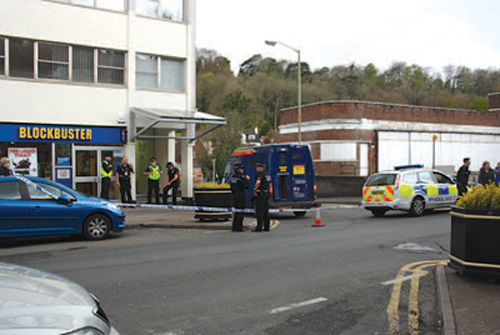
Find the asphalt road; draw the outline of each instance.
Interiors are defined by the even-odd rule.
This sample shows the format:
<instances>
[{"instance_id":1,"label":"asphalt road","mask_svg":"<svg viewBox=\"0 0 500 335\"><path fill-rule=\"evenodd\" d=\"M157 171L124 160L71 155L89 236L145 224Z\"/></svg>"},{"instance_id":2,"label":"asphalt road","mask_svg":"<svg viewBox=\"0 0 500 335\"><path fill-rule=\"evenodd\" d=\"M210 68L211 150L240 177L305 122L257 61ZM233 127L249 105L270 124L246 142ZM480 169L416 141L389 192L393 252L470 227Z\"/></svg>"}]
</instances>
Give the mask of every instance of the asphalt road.
<instances>
[{"instance_id":1,"label":"asphalt road","mask_svg":"<svg viewBox=\"0 0 500 335\"><path fill-rule=\"evenodd\" d=\"M323 228L311 228L315 215L309 214L303 218L295 218L285 215L278 215L279 225L269 233L155 229L128 230L103 242L88 242L72 237L0 241L0 261L30 266L62 275L81 284L98 296L116 328L124 335L157 334L179 335L184 334L381 334L438 334L433 272L429 271L433 263L423 263L428 268L417 271L417 264L398 272L406 264L422 261L446 259L448 254L450 219L447 212L429 213L419 219L396 213L378 219L362 209L322 210ZM403 281L398 284L384 283L399 276ZM415 279L404 280L413 275Z\"/></svg>"}]
</instances>

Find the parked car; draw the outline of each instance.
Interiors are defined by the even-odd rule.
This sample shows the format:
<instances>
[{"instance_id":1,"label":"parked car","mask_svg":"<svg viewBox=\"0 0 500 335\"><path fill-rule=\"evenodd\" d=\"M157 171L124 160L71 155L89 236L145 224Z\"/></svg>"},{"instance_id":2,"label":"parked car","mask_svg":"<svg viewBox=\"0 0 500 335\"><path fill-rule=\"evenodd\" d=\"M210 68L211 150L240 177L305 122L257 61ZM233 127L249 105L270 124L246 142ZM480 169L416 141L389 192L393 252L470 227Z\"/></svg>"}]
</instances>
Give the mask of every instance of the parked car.
<instances>
[{"instance_id":1,"label":"parked car","mask_svg":"<svg viewBox=\"0 0 500 335\"><path fill-rule=\"evenodd\" d=\"M88 240L103 240L113 232L119 232L125 228L125 216L121 208L110 202L102 199L86 196L55 182L35 177L4 176L0 178L0 237L28 236L66 234L83 234ZM40 190L37 185L56 197L54 198Z\"/></svg>"},{"instance_id":2,"label":"parked car","mask_svg":"<svg viewBox=\"0 0 500 335\"><path fill-rule=\"evenodd\" d=\"M410 165L408 166L398 166L392 171L384 171L376 173L370 176L363 188L363 207L371 211L374 216L382 217L388 210L399 210L408 212L412 216L420 216L427 210L432 210L436 208L448 207L454 204L458 196L457 186L451 177L440 171L424 168L423 165Z\"/></svg>"},{"instance_id":3,"label":"parked car","mask_svg":"<svg viewBox=\"0 0 500 335\"><path fill-rule=\"evenodd\" d=\"M56 275L46 272L26 267L4 263L0 263L0 335L116 335L120 335L111 325L109 319L103 310L97 298L81 286L71 281Z\"/></svg>"}]
</instances>

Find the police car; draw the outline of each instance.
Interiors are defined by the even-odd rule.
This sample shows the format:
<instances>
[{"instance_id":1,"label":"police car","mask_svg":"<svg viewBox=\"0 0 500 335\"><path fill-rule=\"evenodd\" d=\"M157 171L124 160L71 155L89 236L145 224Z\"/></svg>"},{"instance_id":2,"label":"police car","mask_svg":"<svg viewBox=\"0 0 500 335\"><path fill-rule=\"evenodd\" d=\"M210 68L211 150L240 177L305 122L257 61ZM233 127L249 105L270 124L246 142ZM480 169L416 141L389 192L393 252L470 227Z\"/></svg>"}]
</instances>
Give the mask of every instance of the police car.
<instances>
[{"instance_id":1,"label":"police car","mask_svg":"<svg viewBox=\"0 0 500 335\"><path fill-rule=\"evenodd\" d=\"M438 208L451 206L457 200L458 194L458 189L451 177L442 172L426 168L422 165L397 166L393 171L384 171L376 173L370 176L363 188L363 207L372 212L374 216L380 217L390 210L399 210L408 212L412 216L421 216L427 209L428 211Z\"/></svg>"}]
</instances>

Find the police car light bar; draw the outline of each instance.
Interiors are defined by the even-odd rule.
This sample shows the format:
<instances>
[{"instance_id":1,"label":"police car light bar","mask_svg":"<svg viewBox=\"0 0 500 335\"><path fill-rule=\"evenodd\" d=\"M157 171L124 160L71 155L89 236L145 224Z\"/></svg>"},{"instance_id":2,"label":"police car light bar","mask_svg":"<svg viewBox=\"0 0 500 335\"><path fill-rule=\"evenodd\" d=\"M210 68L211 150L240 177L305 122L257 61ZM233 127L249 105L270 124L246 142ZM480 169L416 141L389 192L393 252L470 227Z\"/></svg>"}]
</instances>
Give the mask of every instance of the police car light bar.
<instances>
[{"instance_id":1,"label":"police car light bar","mask_svg":"<svg viewBox=\"0 0 500 335\"><path fill-rule=\"evenodd\" d=\"M395 166L394 169L394 170L399 171L397 170L409 169L418 168L422 168L425 166L422 164L416 164L414 165Z\"/></svg>"}]
</instances>

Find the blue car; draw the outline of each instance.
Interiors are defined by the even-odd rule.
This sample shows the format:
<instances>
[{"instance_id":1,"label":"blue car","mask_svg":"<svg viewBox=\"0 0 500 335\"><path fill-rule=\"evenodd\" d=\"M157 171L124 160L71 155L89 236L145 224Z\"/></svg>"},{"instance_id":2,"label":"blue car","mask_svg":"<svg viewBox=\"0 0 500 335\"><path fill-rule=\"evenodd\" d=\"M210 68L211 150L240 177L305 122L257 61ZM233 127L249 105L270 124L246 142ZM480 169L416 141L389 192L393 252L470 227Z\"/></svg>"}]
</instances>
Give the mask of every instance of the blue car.
<instances>
[{"instance_id":1,"label":"blue car","mask_svg":"<svg viewBox=\"0 0 500 335\"><path fill-rule=\"evenodd\" d=\"M74 234L81 234L89 240L103 240L113 232L122 231L125 227L125 216L121 208L108 201L93 197L88 197L62 185L48 180L32 177L0 176L0 237L30 236L45 235Z\"/></svg>"}]
</instances>

